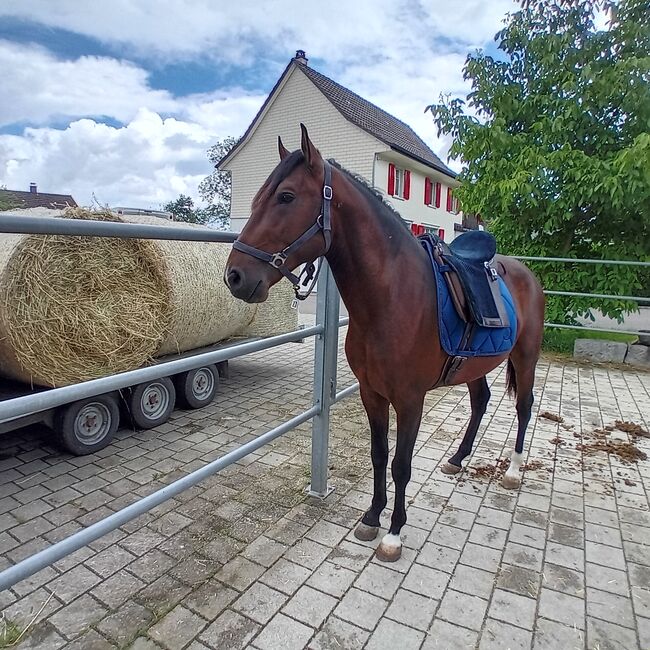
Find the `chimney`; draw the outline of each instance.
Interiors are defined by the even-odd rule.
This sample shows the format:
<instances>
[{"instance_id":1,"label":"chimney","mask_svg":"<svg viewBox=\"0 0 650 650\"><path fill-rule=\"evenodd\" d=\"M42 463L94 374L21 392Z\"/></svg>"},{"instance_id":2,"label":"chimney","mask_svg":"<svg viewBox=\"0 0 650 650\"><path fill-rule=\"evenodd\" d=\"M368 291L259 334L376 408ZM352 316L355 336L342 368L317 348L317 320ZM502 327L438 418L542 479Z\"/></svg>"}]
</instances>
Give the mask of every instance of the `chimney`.
<instances>
[{"instance_id":1,"label":"chimney","mask_svg":"<svg viewBox=\"0 0 650 650\"><path fill-rule=\"evenodd\" d=\"M31 184L30 182L30 186L29 190L31 194L32 193L36 194L37 192L37 184L33 182Z\"/></svg>"},{"instance_id":2,"label":"chimney","mask_svg":"<svg viewBox=\"0 0 650 650\"><path fill-rule=\"evenodd\" d=\"M308 65L308 60L306 56L306 54L304 50L297 50L295 55L294 60L297 63L305 65Z\"/></svg>"}]
</instances>

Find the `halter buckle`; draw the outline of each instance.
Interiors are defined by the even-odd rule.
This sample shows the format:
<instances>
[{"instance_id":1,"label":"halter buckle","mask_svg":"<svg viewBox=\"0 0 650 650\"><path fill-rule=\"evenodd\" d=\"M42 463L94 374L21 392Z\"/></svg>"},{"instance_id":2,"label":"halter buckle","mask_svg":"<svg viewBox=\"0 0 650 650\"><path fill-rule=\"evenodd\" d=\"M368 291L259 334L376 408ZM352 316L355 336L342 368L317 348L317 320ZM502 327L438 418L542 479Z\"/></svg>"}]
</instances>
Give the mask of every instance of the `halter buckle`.
<instances>
[{"instance_id":1,"label":"halter buckle","mask_svg":"<svg viewBox=\"0 0 650 650\"><path fill-rule=\"evenodd\" d=\"M281 268L285 264L287 257L282 253L274 253L271 260L269 262L270 265L277 269Z\"/></svg>"}]
</instances>

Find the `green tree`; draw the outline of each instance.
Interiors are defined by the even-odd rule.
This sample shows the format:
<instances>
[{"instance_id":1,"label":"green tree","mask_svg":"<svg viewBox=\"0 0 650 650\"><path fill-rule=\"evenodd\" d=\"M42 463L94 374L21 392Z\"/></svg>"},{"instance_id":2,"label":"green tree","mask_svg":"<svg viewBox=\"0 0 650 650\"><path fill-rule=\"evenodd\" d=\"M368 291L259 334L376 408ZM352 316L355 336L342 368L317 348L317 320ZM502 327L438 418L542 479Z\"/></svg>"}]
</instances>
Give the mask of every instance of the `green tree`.
<instances>
[{"instance_id":1,"label":"green tree","mask_svg":"<svg viewBox=\"0 0 650 650\"><path fill-rule=\"evenodd\" d=\"M231 201L231 173L226 171L215 170L199 184L199 193L204 201L209 204L208 210L214 219L225 226L229 224ZM230 136L219 141L207 150L207 154L209 161L216 166L219 162L232 148L238 140Z\"/></svg>"},{"instance_id":2,"label":"green tree","mask_svg":"<svg viewBox=\"0 0 650 650\"><path fill-rule=\"evenodd\" d=\"M472 82L467 100L444 98L429 107L440 133L452 135L451 158L464 161L457 194L465 210L482 214L504 253L524 255L650 261L650 7L647 0L621 0L616 4L602 0L520 0L522 9L506 17L505 28L495 36L499 54L490 57L481 51L469 55L464 66L464 77ZM650 285L650 274L636 267L545 263L532 265L547 289L636 296ZM570 322L577 315L589 315L594 300L552 297L547 300L547 320ZM624 312L637 308L635 303L605 299L597 305L606 314L620 319ZM593 26L597 12L607 12L607 28L599 31Z\"/></svg>"}]
</instances>

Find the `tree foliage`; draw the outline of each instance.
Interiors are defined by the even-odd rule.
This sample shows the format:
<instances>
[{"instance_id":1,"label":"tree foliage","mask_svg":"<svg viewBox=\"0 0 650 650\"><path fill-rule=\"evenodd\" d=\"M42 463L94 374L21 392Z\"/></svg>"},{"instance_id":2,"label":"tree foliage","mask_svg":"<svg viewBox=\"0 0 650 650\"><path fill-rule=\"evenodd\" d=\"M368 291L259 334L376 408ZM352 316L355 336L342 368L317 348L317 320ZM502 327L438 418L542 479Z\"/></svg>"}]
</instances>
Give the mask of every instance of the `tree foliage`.
<instances>
[{"instance_id":1,"label":"tree foliage","mask_svg":"<svg viewBox=\"0 0 650 650\"><path fill-rule=\"evenodd\" d=\"M207 207L196 207L191 197L182 194L175 200L164 205L164 209L172 213L176 221L180 221L205 225L215 225L220 228L227 228L229 223L231 199L231 177L230 172L223 172L215 170L199 184L199 193L202 199L207 203ZM215 165L227 154L237 141L234 137L228 137L219 141L208 150L207 155L210 162Z\"/></svg>"},{"instance_id":2,"label":"tree foliage","mask_svg":"<svg viewBox=\"0 0 650 650\"><path fill-rule=\"evenodd\" d=\"M429 107L440 133L452 134L451 158L463 160L458 196L465 211L480 213L505 253L522 255L650 261L650 7L647 0L621 0L617 4L603 0L521 0L521 9L506 18L506 27L495 36L499 55L490 57L481 50L467 57L463 76L471 82L471 91L466 100L445 98ZM648 287L650 275L637 267L546 263L534 266L546 289L635 296ZM547 305L547 319L565 322L578 314L587 315L594 300L550 298ZM605 300L597 305L605 314L618 317L636 305L619 300ZM607 29L597 31L593 22L598 11L608 13Z\"/></svg>"}]
</instances>

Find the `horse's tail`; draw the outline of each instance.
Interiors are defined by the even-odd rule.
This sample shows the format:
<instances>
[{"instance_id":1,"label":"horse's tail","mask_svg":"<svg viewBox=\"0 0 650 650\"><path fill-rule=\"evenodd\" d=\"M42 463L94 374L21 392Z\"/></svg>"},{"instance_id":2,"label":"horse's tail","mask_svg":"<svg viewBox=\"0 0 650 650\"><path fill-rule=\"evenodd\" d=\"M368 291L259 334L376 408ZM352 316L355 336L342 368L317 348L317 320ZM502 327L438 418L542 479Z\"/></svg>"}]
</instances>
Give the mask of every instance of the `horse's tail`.
<instances>
[{"instance_id":1,"label":"horse's tail","mask_svg":"<svg viewBox=\"0 0 650 650\"><path fill-rule=\"evenodd\" d=\"M514 398L517 394L517 385L515 369L509 357L507 361L506 380L506 388L508 395Z\"/></svg>"}]
</instances>

